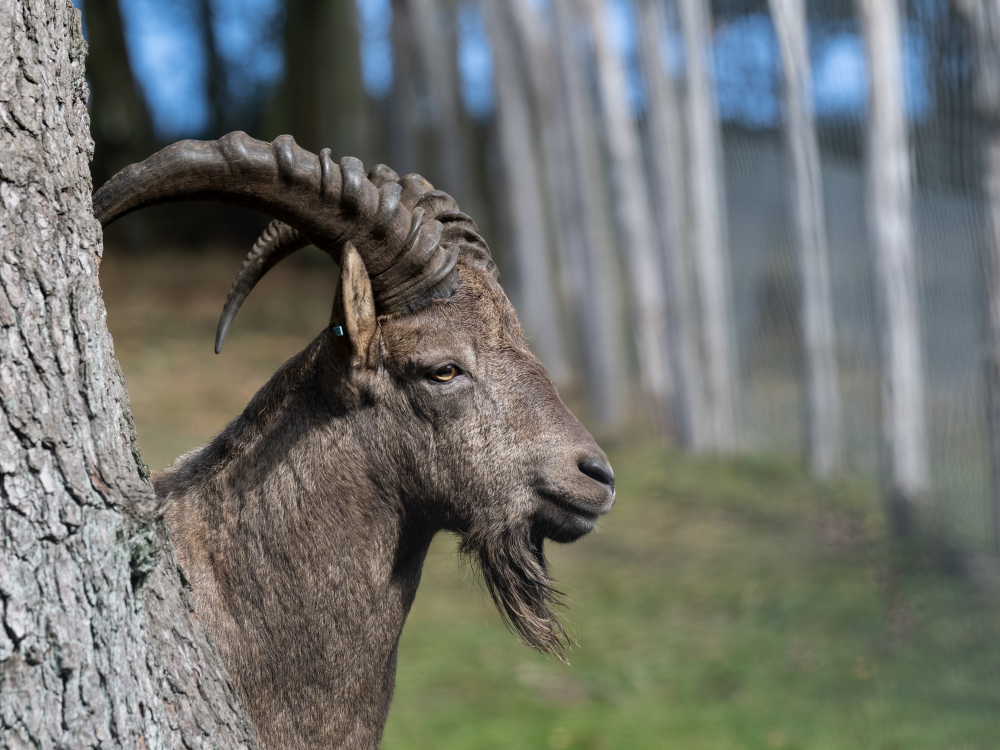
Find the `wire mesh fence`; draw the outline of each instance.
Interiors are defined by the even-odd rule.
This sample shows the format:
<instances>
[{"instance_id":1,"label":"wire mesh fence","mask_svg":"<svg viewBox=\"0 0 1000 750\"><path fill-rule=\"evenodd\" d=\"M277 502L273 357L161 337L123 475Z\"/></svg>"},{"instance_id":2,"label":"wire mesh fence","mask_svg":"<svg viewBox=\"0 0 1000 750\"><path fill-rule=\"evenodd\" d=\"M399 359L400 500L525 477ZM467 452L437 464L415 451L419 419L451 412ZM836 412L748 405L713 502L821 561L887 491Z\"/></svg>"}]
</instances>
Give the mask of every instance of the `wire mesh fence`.
<instances>
[{"instance_id":1,"label":"wire mesh fence","mask_svg":"<svg viewBox=\"0 0 1000 750\"><path fill-rule=\"evenodd\" d=\"M914 180L912 218L918 273L920 340L922 344L933 517L945 535L970 551L985 551L993 545L988 428L983 381L986 233L980 130L974 110L971 41L966 19L947 3L911 2L903 4L904 81ZM723 124L724 180L730 239L740 442L745 449L786 453L806 450L803 352L795 235L788 183L788 159L782 135L781 76L767 3L717 3L714 9L714 51L722 73L717 77L719 109ZM837 361L842 399L844 469L877 477L881 464L878 303L868 222L865 171L866 147L867 90L864 53L852 3L810 1L808 29L828 243ZM742 49L728 50L720 38L729 26L743 30ZM752 52L759 36L764 54Z\"/></svg>"}]
</instances>

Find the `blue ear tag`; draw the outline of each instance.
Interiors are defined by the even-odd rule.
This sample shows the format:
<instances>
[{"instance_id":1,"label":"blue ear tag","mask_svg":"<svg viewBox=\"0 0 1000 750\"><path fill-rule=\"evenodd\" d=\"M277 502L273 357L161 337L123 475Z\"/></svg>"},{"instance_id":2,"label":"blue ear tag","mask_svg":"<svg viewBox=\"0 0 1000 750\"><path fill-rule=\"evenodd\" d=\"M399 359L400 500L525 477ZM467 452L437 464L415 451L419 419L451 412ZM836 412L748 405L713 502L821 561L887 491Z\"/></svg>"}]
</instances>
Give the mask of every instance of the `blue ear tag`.
<instances>
[{"instance_id":1,"label":"blue ear tag","mask_svg":"<svg viewBox=\"0 0 1000 750\"><path fill-rule=\"evenodd\" d=\"M339 337L344 335L344 332L342 326L331 326L331 331L334 336Z\"/></svg>"}]
</instances>

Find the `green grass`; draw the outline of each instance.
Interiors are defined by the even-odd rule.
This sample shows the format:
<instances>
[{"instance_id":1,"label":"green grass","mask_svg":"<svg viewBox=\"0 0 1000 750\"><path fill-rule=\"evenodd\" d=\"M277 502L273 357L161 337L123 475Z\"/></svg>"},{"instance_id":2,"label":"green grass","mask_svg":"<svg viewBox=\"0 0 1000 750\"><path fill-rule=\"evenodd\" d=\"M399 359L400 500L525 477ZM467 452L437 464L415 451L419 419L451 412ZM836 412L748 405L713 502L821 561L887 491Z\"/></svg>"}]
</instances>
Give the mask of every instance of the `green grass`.
<instances>
[{"instance_id":1,"label":"green grass","mask_svg":"<svg viewBox=\"0 0 1000 750\"><path fill-rule=\"evenodd\" d=\"M573 599L566 615L579 642L568 667L529 651L506 632L468 574L463 578L448 539L436 543L400 646L397 690L383 748L563 748L664 748L955 749L1000 747L1000 607L966 581L940 572L938 560L891 550L872 489L863 485L816 486L791 464L773 460L747 459L730 463L694 460L652 445L636 445L611 451L619 483L618 505L596 533L569 547L549 546L554 571Z\"/></svg>"},{"instance_id":2,"label":"green grass","mask_svg":"<svg viewBox=\"0 0 1000 750\"><path fill-rule=\"evenodd\" d=\"M773 459L694 460L640 440L609 451L618 479L618 504L597 531L574 545L548 547L552 568L571 601L566 617L578 641L569 667L534 653L516 641L500 623L472 574L460 568L448 538L436 541L400 649L397 689L383 748L595 750L771 748L913 750L994 750L1000 746L1000 603L995 590L977 590L969 579L941 573L943 557L907 555L888 544L874 488L861 482L818 487L792 463ZM303 347L327 321L334 277L325 265L283 263L249 296L220 358L211 353L215 322L240 257L219 252L185 256L127 256L108 249L100 272L116 347L126 375L143 454L154 469L207 440L233 416L282 361Z\"/></svg>"}]
</instances>

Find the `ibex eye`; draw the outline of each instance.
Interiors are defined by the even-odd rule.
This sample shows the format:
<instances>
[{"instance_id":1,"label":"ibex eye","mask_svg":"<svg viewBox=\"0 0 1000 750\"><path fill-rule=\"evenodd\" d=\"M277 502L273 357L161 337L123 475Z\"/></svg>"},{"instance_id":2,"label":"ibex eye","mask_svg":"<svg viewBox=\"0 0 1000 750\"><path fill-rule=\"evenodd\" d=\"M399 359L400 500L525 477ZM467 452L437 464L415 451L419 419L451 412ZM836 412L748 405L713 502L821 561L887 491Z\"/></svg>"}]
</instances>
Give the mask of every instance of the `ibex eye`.
<instances>
[{"instance_id":1,"label":"ibex eye","mask_svg":"<svg viewBox=\"0 0 1000 750\"><path fill-rule=\"evenodd\" d=\"M438 382L448 382L452 380L461 373L460 369L454 365L445 365L429 373L430 380L431 379Z\"/></svg>"}]
</instances>

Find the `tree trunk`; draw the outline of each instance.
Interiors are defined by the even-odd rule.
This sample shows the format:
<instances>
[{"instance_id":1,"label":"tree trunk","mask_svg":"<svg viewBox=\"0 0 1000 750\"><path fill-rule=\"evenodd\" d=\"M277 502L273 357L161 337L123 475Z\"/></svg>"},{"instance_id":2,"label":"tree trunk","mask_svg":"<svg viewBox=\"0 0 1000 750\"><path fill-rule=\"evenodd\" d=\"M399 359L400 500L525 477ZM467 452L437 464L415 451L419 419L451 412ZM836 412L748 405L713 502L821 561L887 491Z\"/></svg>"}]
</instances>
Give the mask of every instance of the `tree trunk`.
<instances>
[{"instance_id":1,"label":"tree trunk","mask_svg":"<svg viewBox=\"0 0 1000 750\"><path fill-rule=\"evenodd\" d=\"M413 114L411 85L413 72L416 66L416 54L408 0L392 0L392 29L393 71L392 88L390 93L388 130L391 167L401 175L419 171L417 154L416 131Z\"/></svg>"},{"instance_id":2,"label":"tree trunk","mask_svg":"<svg viewBox=\"0 0 1000 750\"><path fill-rule=\"evenodd\" d=\"M701 317L703 364L706 388L706 407L711 449L720 453L731 453L736 447L735 389L732 356L730 277L727 243L727 218L722 183L721 142L720 128L712 91L713 71L711 56L706 49L708 42L708 0L678 0L686 57L688 164L688 181L690 193L691 233Z\"/></svg>"},{"instance_id":3,"label":"tree trunk","mask_svg":"<svg viewBox=\"0 0 1000 750\"><path fill-rule=\"evenodd\" d=\"M577 261L569 240L579 235L578 227L571 226L577 219L574 207L579 192L572 183L574 172L570 166L569 129L562 97L558 96L557 59L552 40L546 33L546 20L538 9L527 0L513 0L508 4L515 40L523 55L520 68L527 81L533 110L539 131L540 147L547 198L546 205L553 217L549 227L557 259L557 300L571 308L571 322L567 345L571 359L583 359L576 353L579 348L579 332L571 329L578 323L576 277L570 265Z\"/></svg>"},{"instance_id":4,"label":"tree trunk","mask_svg":"<svg viewBox=\"0 0 1000 750\"><path fill-rule=\"evenodd\" d=\"M900 18L896 0L858 0L869 67L870 91L867 143L867 192L869 235L875 258L880 320L882 441L886 466L887 502L893 529L902 536L910 529L914 509L924 501L929 485L920 328L918 318L918 294L911 210L911 168L904 100Z\"/></svg>"},{"instance_id":5,"label":"tree trunk","mask_svg":"<svg viewBox=\"0 0 1000 750\"><path fill-rule=\"evenodd\" d=\"M374 146L370 129L368 100L363 83L361 66L358 15L355 0L322 0L319 4L319 25L310 32L315 36L315 62L316 88L313 94L318 100L318 132L320 140L315 152L324 147L330 147L336 158L347 155L354 156L373 167Z\"/></svg>"},{"instance_id":6,"label":"tree trunk","mask_svg":"<svg viewBox=\"0 0 1000 750\"><path fill-rule=\"evenodd\" d=\"M559 323L548 242L540 170L534 147L534 132L527 90L519 60L523 57L514 37L514 30L505 0L485 0L483 6L494 58L494 79L496 84L498 129L509 212L507 233L516 267L517 282L514 288L513 302L528 334L534 351L557 383L565 382L569 375Z\"/></svg>"},{"instance_id":7,"label":"tree trunk","mask_svg":"<svg viewBox=\"0 0 1000 750\"><path fill-rule=\"evenodd\" d=\"M303 147L316 153L323 147L332 146L322 142L319 126L318 78L322 73L317 68L319 39L320 9L321 2L317 0L287 0L285 5L284 44L285 76L271 105L265 137L272 139L282 133L293 133L297 143ZM334 154L334 159L339 158L339 152Z\"/></svg>"},{"instance_id":8,"label":"tree trunk","mask_svg":"<svg viewBox=\"0 0 1000 750\"><path fill-rule=\"evenodd\" d=\"M92 133L95 145L95 155L92 170L95 179L103 182L127 164L144 158L156 148L148 109L133 74L127 51L122 21L117 0L85 0L83 7L92 51L88 60L87 71L91 87Z\"/></svg>"},{"instance_id":9,"label":"tree trunk","mask_svg":"<svg viewBox=\"0 0 1000 750\"><path fill-rule=\"evenodd\" d=\"M206 62L205 81L205 91L209 114L209 120L203 137L215 139L233 129L232 107L230 106L226 67L220 53L213 15L212 0L197 0L195 7Z\"/></svg>"},{"instance_id":10,"label":"tree trunk","mask_svg":"<svg viewBox=\"0 0 1000 750\"><path fill-rule=\"evenodd\" d=\"M639 368L639 379L654 426L661 435L670 434L674 413L674 386L668 350L667 295L664 280L664 270L658 258L654 221L640 139L628 99L628 88L620 52L613 48L608 36L602 0L585 0L593 40L598 86L608 148L613 188L612 197L617 216L621 240L620 245L630 285L631 316Z\"/></svg>"},{"instance_id":11,"label":"tree trunk","mask_svg":"<svg viewBox=\"0 0 1000 750\"><path fill-rule=\"evenodd\" d=\"M785 115L784 130L791 170L790 187L794 213L800 277L800 311L807 394L805 416L809 463L813 474L820 478L827 478L839 467L841 446L841 411L834 322L820 159L811 94L811 74L804 0L769 0L781 51L784 75Z\"/></svg>"},{"instance_id":12,"label":"tree trunk","mask_svg":"<svg viewBox=\"0 0 1000 750\"><path fill-rule=\"evenodd\" d=\"M599 372L597 362L616 362L616 343L600 339L605 329L595 325L594 301L586 292L589 275L585 221L581 220L582 215L580 186L575 184L576 174L571 158L570 129L564 98L559 95L558 59L552 38L546 34L546 18L526 0L514 0L508 4L519 49L523 50L522 70L528 81L541 140L541 153L548 199L547 205L553 217L549 228L557 258L557 301L569 309L566 344L569 360L582 366L581 377L574 379L574 384L582 388L593 410L591 416L605 427L613 426L620 416L595 407L613 401L605 395L608 390L621 387L614 379L603 381L612 371Z\"/></svg>"},{"instance_id":13,"label":"tree trunk","mask_svg":"<svg viewBox=\"0 0 1000 750\"><path fill-rule=\"evenodd\" d=\"M626 412L626 392L623 387L622 364L625 360L617 289L605 200L592 112L583 80L584 64L578 48L578 36L570 0L551 0L554 37L552 44L556 57L556 96L563 98L557 114L564 118L565 137L568 141L568 156L564 165L569 183L574 189L570 204L564 207L571 214L562 224L567 230L566 247L571 259L568 266L574 280L575 309L588 396L595 420L606 426L621 425Z\"/></svg>"},{"instance_id":14,"label":"tree trunk","mask_svg":"<svg viewBox=\"0 0 1000 750\"><path fill-rule=\"evenodd\" d=\"M455 40L455 21L453 12L439 0L408 0L409 12L413 36L430 88L433 101L435 121L434 129L436 160L441 174L435 177L436 186L452 195L462 205L469 205L471 186L468 165L467 147L458 98L458 79Z\"/></svg>"},{"instance_id":15,"label":"tree trunk","mask_svg":"<svg viewBox=\"0 0 1000 750\"><path fill-rule=\"evenodd\" d=\"M0 594L3 624L0 634L0 745L6 748L221 748L254 746L253 735L212 646L195 620L135 440L123 378L113 355L97 278L102 234L91 210L91 185L87 163L91 148L86 109L85 50L78 13L68 0L0 0L0 29L10 63L0 69L0 321L5 339L0 351L0 508L4 528L0 543Z\"/></svg>"},{"instance_id":16,"label":"tree trunk","mask_svg":"<svg viewBox=\"0 0 1000 750\"><path fill-rule=\"evenodd\" d=\"M691 253L687 240L683 133L675 87L664 67L660 44L667 29L661 0L643 0L639 5L639 38L641 59L647 94L647 115L660 249L665 268L669 293L670 348L675 377L675 429L682 443L697 452L710 447L705 406L703 375L698 346L699 332Z\"/></svg>"},{"instance_id":17,"label":"tree trunk","mask_svg":"<svg viewBox=\"0 0 1000 750\"><path fill-rule=\"evenodd\" d=\"M984 177L988 206L989 227L986 269L987 295L987 346L984 361L986 386L990 460L995 549L1000 554L1000 105L999 98L993 101L994 107L989 114ZM1000 9L992 4L989 28L994 69L989 74L995 86L1000 78L1000 61L994 57L1000 49Z\"/></svg>"},{"instance_id":18,"label":"tree trunk","mask_svg":"<svg viewBox=\"0 0 1000 750\"><path fill-rule=\"evenodd\" d=\"M273 138L282 133L293 134L298 144L315 153L326 147L331 148L335 160L347 155L370 160L368 135L366 129L367 104L361 76L358 25L354 0L287 0L284 37L285 45L285 77L272 104L266 137Z\"/></svg>"},{"instance_id":19,"label":"tree trunk","mask_svg":"<svg viewBox=\"0 0 1000 750\"><path fill-rule=\"evenodd\" d=\"M986 352L984 359L984 378L986 389L995 551L1000 554L1000 5L990 0L964 0L961 4L973 31L974 47L974 92L976 108L985 130L984 165L984 189L987 199L987 248L985 260L986 324L985 328Z\"/></svg>"}]
</instances>

